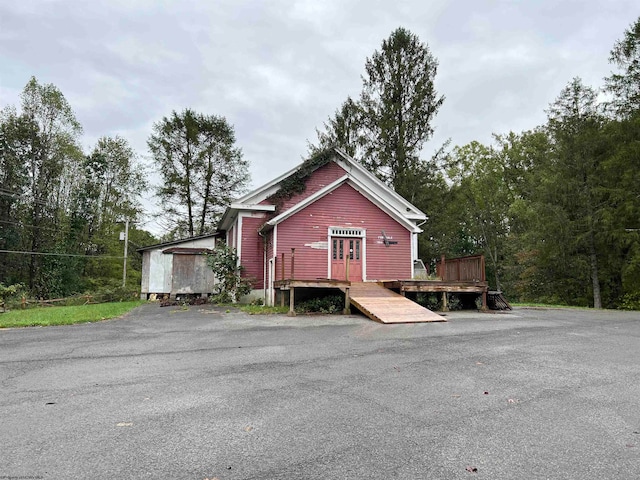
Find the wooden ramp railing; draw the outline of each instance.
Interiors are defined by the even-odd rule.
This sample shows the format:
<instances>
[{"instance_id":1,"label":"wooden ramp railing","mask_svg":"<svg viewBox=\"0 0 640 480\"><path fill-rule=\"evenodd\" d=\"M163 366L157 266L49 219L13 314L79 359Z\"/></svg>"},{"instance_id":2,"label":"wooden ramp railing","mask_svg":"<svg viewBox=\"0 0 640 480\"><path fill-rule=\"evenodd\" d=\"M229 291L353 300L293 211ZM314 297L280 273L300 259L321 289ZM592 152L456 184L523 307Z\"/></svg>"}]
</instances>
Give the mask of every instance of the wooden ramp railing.
<instances>
[{"instance_id":1,"label":"wooden ramp railing","mask_svg":"<svg viewBox=\"0 0 640 480\"><path fill-rule=\"evenodd\" d=\"M387 324L392 323L444 322L445 318L398 294L376 283L368 282L352 282L350 289L350 299L351 305L357 308L371 319Z\"/></svg>"},{"instance_id":2,"label":"wooden ramp railing","mask_svg":"<svg viewBox=\"0 0 640 480\"><path fill-rule=\"evenodd\" d=\"M487 299L488 307L492 310L512 310L512 307L507 300L500 291L489 291L487 295Z\"/></svg>"}]
</instances>

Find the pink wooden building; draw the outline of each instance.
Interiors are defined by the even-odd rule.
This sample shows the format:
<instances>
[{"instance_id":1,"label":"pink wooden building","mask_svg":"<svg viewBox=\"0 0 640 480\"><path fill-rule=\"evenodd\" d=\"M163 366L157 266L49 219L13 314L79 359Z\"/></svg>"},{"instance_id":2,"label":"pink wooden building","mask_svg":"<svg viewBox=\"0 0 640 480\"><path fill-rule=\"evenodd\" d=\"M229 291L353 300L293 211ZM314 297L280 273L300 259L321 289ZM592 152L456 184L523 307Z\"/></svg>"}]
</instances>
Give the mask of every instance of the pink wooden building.
<instances>
[{"instance_id":1,"label":"pink wooden building","mask_svg":"<svg viewBox=\"0 0 640 480\"><path fill-rule=\"evenodd\" d=\"M418 258L418 244L417 237L426 218L425 214L375 177L356 161L337 149L320 160L309 160L288 172L239 199L228 208L219 224L219 230L226 232L227 243L236 248L245 276L252 279L254 288L252 295L263 299L270 305L274 300L274 282L291 276L291 250L295 249L294 277L301 280L330 279L345 280L347 259L349 264L349 280L353 282L410 279L414 276L414 264ZM297 178L304 185L295 191L290 189Z\"/></svg>"}]
</instances>

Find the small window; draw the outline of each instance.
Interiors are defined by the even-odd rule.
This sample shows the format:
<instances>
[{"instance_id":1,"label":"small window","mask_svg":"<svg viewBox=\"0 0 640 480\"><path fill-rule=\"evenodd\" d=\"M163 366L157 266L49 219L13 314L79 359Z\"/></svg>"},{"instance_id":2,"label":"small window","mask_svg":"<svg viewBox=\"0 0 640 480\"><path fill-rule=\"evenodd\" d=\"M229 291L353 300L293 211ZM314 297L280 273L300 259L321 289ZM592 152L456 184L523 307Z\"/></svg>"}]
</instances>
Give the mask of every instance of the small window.
<instances>
[{"instance_id":1,"label":"small window","mask_svg":"<svg viewBox=\"0 0 640 480\"><path fill-rule=\"evenodd\" d=\"M336 260L337 258L337 240L335 239L333 240L332 251L332 256L333 260Z\"/></svg>"},{"instance_id":2,"label":"small window","mask_svg":"<svg viewBox=\"0 0 640 480\"><path fill-rule=\"evenodd\" d=\"M352 260L354 259L354 240L350 240L349 243L349 259Z\"/></svg>"},{"instance_id":3,"label":"small window","mask_svg":"<svg viewBox=\"0 0 640 480\"><path fill-rule=\"evenodd\" d=\"M344 259L343 250L343 240L339 240L339 259L342 260Z\"/></svg>"},{"instance_id":4,"label":"small window","mask_svg":"<svg viewBox=\"0 0 640 480\"><path fill-rule=\"evenodd\" d=\"M330 227L329 232L330 236L351 237L363 237L365 233L364 229L353 228L341 227Z\"/></svg>"},{"instance_id":5,"label":"small window","mask_svg":"<svg viewBox=\"0 0 640 480\"><path fill-rule=\"evenodd\" d=\"M356 246L355 244L356 250L356 260L360 260L360 240L356 240Z\"/></svg>"}]
</instances>

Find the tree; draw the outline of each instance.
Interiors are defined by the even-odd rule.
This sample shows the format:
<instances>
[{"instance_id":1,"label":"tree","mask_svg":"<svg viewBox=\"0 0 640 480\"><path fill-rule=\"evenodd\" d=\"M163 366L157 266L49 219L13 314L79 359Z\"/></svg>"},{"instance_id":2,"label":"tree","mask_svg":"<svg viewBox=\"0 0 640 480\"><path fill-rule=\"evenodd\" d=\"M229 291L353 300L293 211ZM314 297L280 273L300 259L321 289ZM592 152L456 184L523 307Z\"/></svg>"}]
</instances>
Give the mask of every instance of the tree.
<instances>
[{"instance_id":1,"label":"tree","mask_svg":"<svg viewBox=\"0 0 640 480\"><path fill-rule=\"evenodd\" d=\"M453 152L448 174L451 181L454 186L456 211L459 223L468 236L472 238L476 248L484 252L494 277L495 289L502 290L501 278L504 245L509 231L509 208L514 198L505 180L508 165L500 151L476 142L472 142L462 147L456 147ZM471 251L462 253L471 254L476 252Z\"/></svg>"},{"instance_id":2,"label":"tree","mask_svg":"<svg viewBox=\"0 0 640 480\"><path fill-rule=\"evenodd\" d=\"M608 144L606 158L602 161L601 180L604 184L603 193L607 207L601 217L601 229L606 235L603 240L607 248L603 249L606 256L602 263L605 268L604 287L612 298L613 305L619 305L623 297L636 297L636 305L640 305L640 210L640 114L628 119L609 121L602 132Z\"/></svg>"},{"instance_id":3,"label":"tree","mask_svg":"<svg viewBox=\"0 0 640 480\"><path fill-rule=\"evenodd\" d=\"M225 207L229 205L233 197L243 191L249 178L247 161L243 160L241 150L235 146L235 135L233 127L223 117L201 114L188 109L180 113L173 112L169 118L165 117L153 126L153 133L147 142L154 160L158 163L163 179L163 184L158 191L158 196L162 202L173 236L187 236L201 235L213 230Z\"/></svg>"},{"instance_id":4,"label":"tree","mask_svg":"<svg viewBox=\"0 0 640 480\"><path fill-rule=\"evenodd\" d=\"M619 116L626 117L640 110L640 16L624 33L624 37L616 42L610 54L609 61L620 69L620 73L614 73L605 79L606 83L606 88L613 96L611 106Z\"/></svg>"},{"instance_id":5,"label":"tree","mask_svg":"<svg viewBox=\"0 0 640 480\"><path fill-rule=\"evenodd\" d=\"M24 210L25 200L22 193L28 182L28 175L27 168L24 158L30 149L28 139L32 136L35 125L24 117L17 115L14 109L8 108L0 112L0 250L16 251L22 248L23 227L21 221ZM24 257L4 253L0 253L0 278L10 284L21 279L19 272L27 269Z\"/></svg>"},{"instance_id":6,"label":"tree","mask_svg":"<svg viewBox=\"0 0 640 480\"><path fill-rule=\"evenodd\" d=\"M117 237L123 221L131 219L132 223L140 216L139 194L147 188L147 182L140 167L136 162L136 155L124 137L101 137L91 153L83 159L83 180L76 192L75 205L71 215L69 238L77 245L82 247L81 253L88 255L100 255L117 256L122 254L122 246ZM110 261L103 259L85 262L84 272L88 282L106 283L117 278L116 274L121 268L121 261L116 259Z\"/></svg>"},{"instance_id":7,"label":"tree","mask_svg":"<svg viewBox=\"0 0 640 480\"><path fill-rule=\"evenodd\" d=\"M115 223L126 219L135 220L140 213L138 198L139 194L147 188L147 182L143 172L135 161L136 155L124 138L118 136L114 137L103 137L99 139L91 154L85 157L83 163L84 180L77 192L77 212L86 224L88 244L95 243L97 236L113 233ZM95 246L87 245L87 253L97 253Z\"/></svg>"},{"instance_id":8,"label":"tree","mask_svg":"<svg viewBox=\"0 0 640 480\"><path fill-rule=\"evenodd\" d=\"M336 112L333 117L324 123L324 133L316 129L319 145L317 146L310 145L311 154L334 147L338 147L350 156L358 159L362 158L363 137L362 134L362 111L359 104L353 101L351 97L348 97L341 107Z\"/></svg>"},{"instance_id":9,"label":"tree","mask_svg":"<svg viewBox=\"0 0 640 480\"><path fill-rule=\"evenodd\" d=\"M602 266L610 251L606 244L607 226L604 219L611 215L611 209L606 199L607 178L603 163L610 151L610 142L603 130L607 120L600 114L596 91L575 78L563 90L547 111L548 117L547 125L525 143L513 144L508 150L512 166L504 177L513 187L514 199L510 208L509 242L517 259L519 275L518 287L523 299L583 305L591 304L598 309L603 305L602 288ZM533 153L533 157L521 155L527 151ZM527 172L522 176L517 170Z\"/></svg>"},{"instance_id":10,"label":"tree","mask_svg":"<svg viewBox=\"0 0 640 480\"><path fill-rule=\"evenodd\" d=\"M640 16L624 33L623 38L615 43L608 60L620 70L605 79L606 89L613 97L609 103L610 111L617 117L617 121L607 123L605 135L610 141L610 153L604 163L606 177L608 181L608 202L614 206L615 214L609 215L605 218L609 231L609 244L616 247L618 256L608 258L607 266L616 269L611 273L618 276L620 297L623 304L640 305L640 242L637 230L640 226L640 58Z\"/></svg>"},{"instance_id":11,"label":"tree","mask_svg":"<svg viewBox=\"0 0 640 480\"><path fill-rule=\"evenodd\" d=\"M375 51L371 58L367 59L360 102L365 140L365 164L401 194L410 182L410 171L419 164L419 154L424 144L433 134L432 122L445 98L437 95L434 84L438 63L426 44L422 43L416 35L403 28L398 28L382 44L381 51Z\"/></svg>"},{"instance_id":12,"label":"tree","mask_svg":"<svg viewBox=\"0 0 640 480\"><path fill-rule=\"evenodd\" d=\"M603 205L599 192L601 185L602 171L600 165L604 152L601 144L604 119L598 114L597 94L595 90L582 84L580 78L574 78L550 107L548 111L548 127L555 141L557 155L553 170L556 175L556 200L563 207L566 218L573 229L575 242L572 247L578 253L587 254L590 273L594 308L602 308L598 260L597 238L599 227L600 210Z\"/></svg>"},{"instance_id":13,"label":"tree","mask_svg":"<svg viewBox=\"0 0 640 480\"><path fill-rule=\"evenodd\" d=\"M26 173L20 193L14 192L21 204L22 213L17 222L29 226L24 231L22 249L33 252L41 252L55 247L57 241L64 233L63 226L72 191L81 177L78 173L82 154L77 142L81 128L63 94L52 84L41 84L32 76L21 94L21 113L5 109L4 124L12 127L5 130L4 143L11 153L9 157L14 156L24 163ZM36 255L30 255L27 283L30 289L44 293L52 283L51 279L47 279L48 271L46 267L52 263Z\"/></svg>"},{"instance_id":14,"label":"tree","mask_svg":"<svg viewBox=\"0 0 640 480\"><path fill-rule=\"evenodd\" d=\"M324 123L324 132L317 131L319 146L310 145L311 153L331 147L338 147L361 162L371 171L402 195L408 197L415 196L415 186L419 175L432 168L419 158L421 149L433 134L432 122L444 100L444 96L438 96L434 84L438 63L426 44L422 43L416 35L403 28L397 28L382 44L381 51L376 51L366 60L362 91L359 99L355 101L349 97L330 119Z\"/></svg>"}]
</instances>

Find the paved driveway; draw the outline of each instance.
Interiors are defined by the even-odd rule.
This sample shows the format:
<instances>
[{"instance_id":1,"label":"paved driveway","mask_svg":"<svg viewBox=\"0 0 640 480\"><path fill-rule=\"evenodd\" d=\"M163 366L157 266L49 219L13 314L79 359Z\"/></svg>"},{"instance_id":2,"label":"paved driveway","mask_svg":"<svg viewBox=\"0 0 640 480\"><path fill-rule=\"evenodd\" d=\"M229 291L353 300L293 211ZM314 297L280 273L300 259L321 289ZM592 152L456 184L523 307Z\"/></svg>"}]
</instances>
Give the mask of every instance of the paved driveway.
<instances>
[{"instance_id":1,"label":"paved driveway","mask_svg":"<svg viewBox=\"0 0 640 480\"><path fill-rule=\"evenodd\" d=\"M0 330L0 478L85 479L438 479L530 479L628 479L640 477L640 313L551 310L518 310L511 314L452 314L444 324L380 325L358 316L315 317L253 316L194 306L188 311L145 305L122 319L78 326Z\"/></svg>"}]
</instances>

